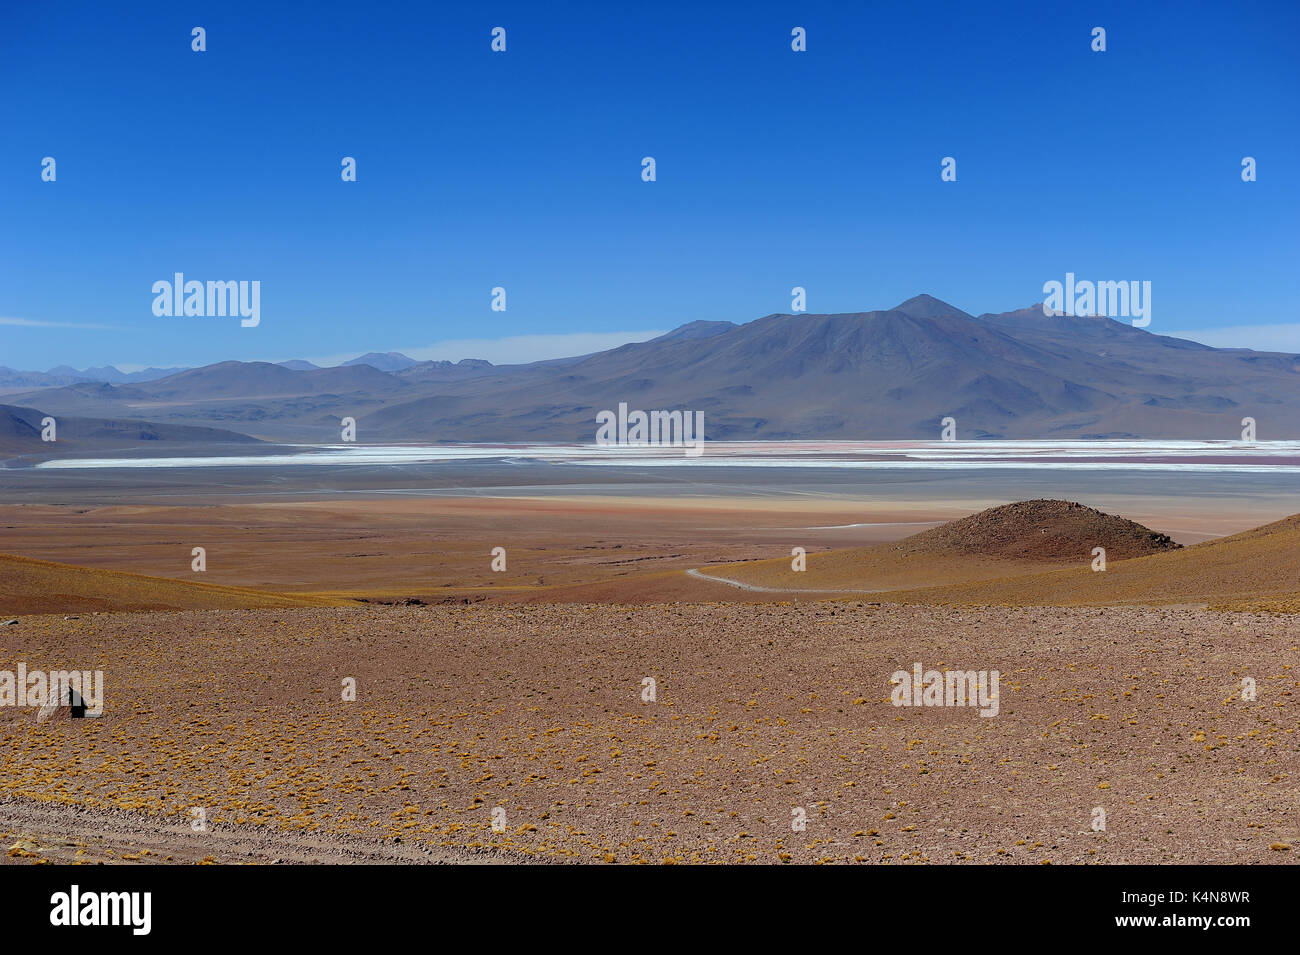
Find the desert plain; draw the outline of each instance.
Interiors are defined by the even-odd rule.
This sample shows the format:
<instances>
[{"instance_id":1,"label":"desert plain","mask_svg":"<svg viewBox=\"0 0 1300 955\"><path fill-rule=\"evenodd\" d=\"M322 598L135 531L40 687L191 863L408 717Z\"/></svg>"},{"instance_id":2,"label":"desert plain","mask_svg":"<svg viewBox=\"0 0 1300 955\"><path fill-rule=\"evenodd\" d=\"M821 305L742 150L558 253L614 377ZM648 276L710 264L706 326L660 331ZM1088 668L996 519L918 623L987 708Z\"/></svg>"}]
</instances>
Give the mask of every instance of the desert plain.
<instances>
[{"instance_id":1,"label":"desert plain","mask_svg":"<svg viewBox=\"0 0 1300 955\"><path fill-rule=\"evenodd\" d=\"M0 670L102 669L105 685L102 717L42 719L25 707L0 708L0 821L9 863L536 862L647 863L1289 863L1299 850L1300 525L1290 476L1079 474L812 477L783 469L628 473L593 481L588 471L480 466L471 474L205 470L167 475L6 472L1 519ZM895 706L895 673L923 670L998 672L996 716L972 706ZM194 571L192 548L204 548L206 569Z\"/></svg>"}]
</instances>

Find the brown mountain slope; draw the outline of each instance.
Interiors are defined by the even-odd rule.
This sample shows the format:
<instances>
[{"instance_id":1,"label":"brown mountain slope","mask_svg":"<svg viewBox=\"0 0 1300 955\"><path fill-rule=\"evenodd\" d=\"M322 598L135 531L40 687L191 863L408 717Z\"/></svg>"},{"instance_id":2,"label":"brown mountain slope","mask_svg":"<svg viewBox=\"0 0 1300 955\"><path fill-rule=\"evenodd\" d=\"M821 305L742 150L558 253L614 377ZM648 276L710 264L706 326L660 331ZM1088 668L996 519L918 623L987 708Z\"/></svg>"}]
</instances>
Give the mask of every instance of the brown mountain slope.
<instances>
[{"instance_id":1,"label":"brown mountain slope","mask_svg":"<svg viewBox=\"0 0 1300 955\"><path fill-rule=\"evenodd\" d=\"M1180 548L1141 526L1093 511L1075 518L1087 532L1070 545L1080 555L1070 567L1047 559L1027 543L1003 538L989 515L1004 508L996 508L889 545L809 555L805 573L792 573L787 559L707 567L702 571L715 577L752 586L781 589L783 593L877 593L884 600L904 603L1025 606L1204 605L1216 609L1300 613L1300 514L1224 538ZM1106 570L1093 571L1087 537L1097 526L1111 532L1097 541L1108 549ZM1136 545L1155 551L1144 556L1116 559L1112 556ZM1013 557L967 550L976 540Z\"/></svg>"},{"instance_id":2,"label":"brown mountain slope","mask_svg":"<svg viewBox=\"0 0 1300 955\"><path fill-rule=\"evenodd\" d=\"M1105 548L1107 560L1126 559L1179 548L1171 538L1128 520L1073 502L1059 500L1037 499L991 508L910 537L889 546L898 552L940 554L958 553L1047 562L1077 562L1098 546Z\"/></svg>"},{"instance_id":3,"label":"brown mountain slope","mask_svg":"<svg viewBox=\"0 0 1300 955\"><path fill-rule=\"evenodd\" d=\"M753 586L815 592L877 592L940 586L1048 571L1072 563L1087 570L1092 562L1094 547L1104 547L1109 561L1175 549L1179 546L1166 536L1143 526L1069 501L1033 500L988 509L896 542L807 555L806 571L794 572L790 558L702 568L702 573Z\"/></svg>"},{"instance_id":4,"label":"brown mountain slope","mask_svg":"<svg viewBox=\"0 0 1300 955\"><path fill-rule=\"evenodd\" d=\"M905 602L1016 605L1141 605L1204 604L1214 609L1300 612L1300 513L1273 523L1224 538L1173 551L1109 564L1104 572L1093 572L1088 566L981 582L970 582L888 594L888 599Z\"/></svg>"},{"instance_id":5,"label":"brown mountain slope","mask_svg":"<svg viewBox=\"0 0 1300 955\"><path fill-rule=\"evenodd\" d=\"M0 615L106 611L178 610L339 606L353 602L305 595L288 595L252 589L221 586L91 568L0 554Z\"/></svg>"}]
</instances>

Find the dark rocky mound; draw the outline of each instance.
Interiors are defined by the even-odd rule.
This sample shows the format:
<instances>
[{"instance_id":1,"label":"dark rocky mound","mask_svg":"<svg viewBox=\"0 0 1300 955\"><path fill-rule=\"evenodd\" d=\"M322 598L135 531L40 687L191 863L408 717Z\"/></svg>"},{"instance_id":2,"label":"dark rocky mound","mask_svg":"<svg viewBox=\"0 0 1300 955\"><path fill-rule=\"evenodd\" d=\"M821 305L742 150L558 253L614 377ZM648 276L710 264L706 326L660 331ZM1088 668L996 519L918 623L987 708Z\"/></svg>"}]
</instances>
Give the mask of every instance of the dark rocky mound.
<instances>
[{"instance_id":1,"label":"dark rocky mound","mask_svg":"<svg viewBox=\"0 0 1300 955\"><path fill-rule=\"evenodd\" d=\"M1076 562L1089 558L1094 547L1105 548L1107 561L1143 556L1180 548L1171 538L1134 522L1069 501L1041 499L1014 503L989 509L899 541L894 547L904 553L965 553L1032 561Z\"/></svg>"}]
</instances>

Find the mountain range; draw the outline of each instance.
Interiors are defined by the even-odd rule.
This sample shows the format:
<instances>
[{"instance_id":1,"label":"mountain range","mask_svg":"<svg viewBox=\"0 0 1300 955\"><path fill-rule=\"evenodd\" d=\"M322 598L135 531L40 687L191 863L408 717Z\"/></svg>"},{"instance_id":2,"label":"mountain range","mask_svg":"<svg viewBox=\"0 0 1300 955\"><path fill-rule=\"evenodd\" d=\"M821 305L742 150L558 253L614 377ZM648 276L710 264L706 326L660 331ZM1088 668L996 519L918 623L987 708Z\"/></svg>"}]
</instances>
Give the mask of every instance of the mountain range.
<instances>
[{"instance_id":1,"label":"mountain range","mask_svg":"<svg viewBox=\"0 0 1300 955\"><path fill-rule=\"evenodd\" d=\"M223 362L147 380L71 382L6 396L5 400L46 414L226 431L275 442L337 443L341 417L355 417L359 443L438 442L593 441L596 412L626 403L632 409L701 411L711 440L768 439L938 439L942 417L956 418L958 439L1240 439L1244 416L1256 419L1259 439L1300 439L1300 355L1212 347L1161 335L1104 317L1045 316L1040 305L976 317L926 294L887 310L838 314L772 314L744 324L696 320L654 339L575 358L496 366L481 360L418 362L398 353L370 354L329 369L307 363ZM0 422L0 447L14 450L16 435L4 436Z\"/></svg>"},{"instance_id":2,"label":"mountain range","mask_svg":"<svg viewBox=\"0 0 1300 955\"><path fill-rule=\"evenodd\" d=\"M149 368L134 372L125 373L113 366L104 366L78 370L65 365L53 368L45 372L18 370L0 366L0 388L9 391L60 386L77 383L92 382L129 383L156 380L186 369L180 368Z\"/></svg>"}]
</instances>

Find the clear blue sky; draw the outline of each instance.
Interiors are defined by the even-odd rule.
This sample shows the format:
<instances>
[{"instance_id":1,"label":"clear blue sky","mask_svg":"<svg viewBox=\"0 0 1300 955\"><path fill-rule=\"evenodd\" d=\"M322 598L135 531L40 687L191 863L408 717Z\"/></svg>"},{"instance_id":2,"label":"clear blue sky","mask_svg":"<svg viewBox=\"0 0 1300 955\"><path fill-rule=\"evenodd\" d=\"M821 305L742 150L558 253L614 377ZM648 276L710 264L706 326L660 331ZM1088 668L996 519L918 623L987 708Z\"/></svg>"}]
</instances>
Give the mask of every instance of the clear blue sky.
<instances>
[{"instance_id":1,"label":"clear blue sky","mask_svg":"<svg viewBox=\"0 0 1300 955\"><path fill-rule=\"evenodd\" d=\"M449 340L588 334L613 338L701 319L744 321L790 308L790 288L806 286L810 313L884 308L924 290L978 315L1042 301L1042 283L1074 271L1080 278L1152 281L1152 333L1281 324L1299 330L1300 3L1054 3L793 3L681 4L321 3L141 3L122 14L101 3L5 4L0 23L0 366L43 369L58 364L165 365L411 350ZM261 326L214 318L155 318L151 285L179 270L188 278L261 281ZM358 182L340 181L341 157L357 157ZM491 27L507 28L507 53L490 52ZM957 183L940 182L941 157L957 158ZM807 28L808 52L790 51L791 27ZM1241 182L1242 156L1258 159L1258 182ZM191 27L207 28L207 53L191 52ZM490 289L507 288L507 312L490 311ZM640 159L656 157L658 181L642 183ZM56 157L57 182L39 180L43 156ZM1107 29L1107 53L1090 50L1092 27ZM1248 345L1269 331L1241 329Z\"/></svg>"}]
</instances>

